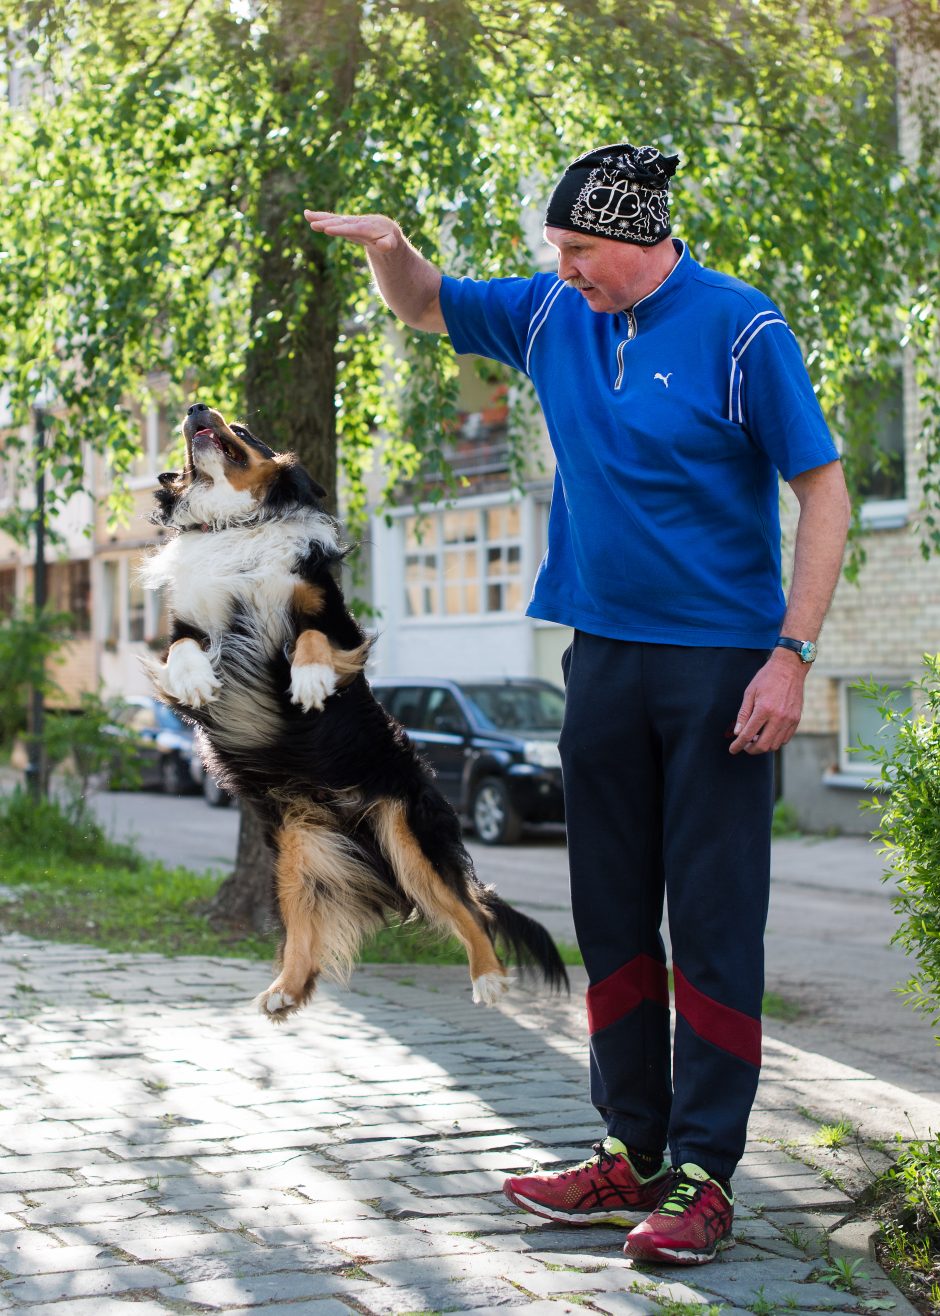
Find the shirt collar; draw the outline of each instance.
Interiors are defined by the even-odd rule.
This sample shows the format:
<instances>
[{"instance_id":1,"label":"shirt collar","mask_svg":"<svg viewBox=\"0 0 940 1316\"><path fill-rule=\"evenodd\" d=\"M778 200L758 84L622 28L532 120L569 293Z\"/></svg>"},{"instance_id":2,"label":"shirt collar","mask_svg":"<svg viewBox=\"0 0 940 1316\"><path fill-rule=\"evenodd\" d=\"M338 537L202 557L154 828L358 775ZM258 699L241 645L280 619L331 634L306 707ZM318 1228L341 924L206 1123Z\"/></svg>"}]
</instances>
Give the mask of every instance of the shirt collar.
<instances>
[{"instance_id":1,"label":"shirt collar","mask_svg":"<svg viewBox=\"0 0 940 1316\"><path fill-rule=\"evenodd\" d=\"M674 248L679 252L679 259L662 283L650 293L636 302L630 309L636 317L644 323L649 323L657 317L680 295L682 290L692 276L697 264L691 256L687 244L679 239L672 239Z\"/></svg>"}]
</instances>

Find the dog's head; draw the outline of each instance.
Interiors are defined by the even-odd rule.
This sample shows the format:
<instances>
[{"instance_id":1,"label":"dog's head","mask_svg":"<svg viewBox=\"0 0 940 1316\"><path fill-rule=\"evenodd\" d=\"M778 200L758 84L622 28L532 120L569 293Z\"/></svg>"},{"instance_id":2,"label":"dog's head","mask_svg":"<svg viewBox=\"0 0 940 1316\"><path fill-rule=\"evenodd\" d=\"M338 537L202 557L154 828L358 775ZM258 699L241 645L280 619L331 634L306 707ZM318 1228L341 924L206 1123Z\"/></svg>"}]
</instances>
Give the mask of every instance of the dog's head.
<instances>
[{"instance_id":1,"label":"dog's head","mask_svg":"<svg viewBox=\"0 0 940 1316\"><path fill-rule=\"evenodd\" d=\"M180 427L186 440L187 462L182 472L163 472L158 478L161 487L155 492L157 507L152 517L154 523L177 529L221 529L286 516L305 507L321 512L326 491L312 479L291 453L278 454L242 425L228 424L220 413L204 404L193 404Z\"/></svg>"}]
</instances>

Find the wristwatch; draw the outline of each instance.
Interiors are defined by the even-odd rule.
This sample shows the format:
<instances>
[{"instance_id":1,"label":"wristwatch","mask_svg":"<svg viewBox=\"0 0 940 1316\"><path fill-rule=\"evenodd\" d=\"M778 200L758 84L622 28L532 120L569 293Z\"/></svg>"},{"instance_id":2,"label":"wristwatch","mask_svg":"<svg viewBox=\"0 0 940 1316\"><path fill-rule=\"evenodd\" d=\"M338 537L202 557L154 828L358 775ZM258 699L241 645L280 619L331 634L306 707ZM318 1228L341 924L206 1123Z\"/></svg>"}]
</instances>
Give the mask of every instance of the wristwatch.
<instances>
[{"instance_id":1,"label":"wristwatch","mask_svg":"<svg viewBox=\"0 0 940 1316\"><path fill-rule=\"evenodd\" d=\"M775 643L775 647L781 647L791 650L796 653L804 664L809 665L816 659L818 650L815 641L802 641L786 636L780 636Z\"/></svg>"}]
</instances>

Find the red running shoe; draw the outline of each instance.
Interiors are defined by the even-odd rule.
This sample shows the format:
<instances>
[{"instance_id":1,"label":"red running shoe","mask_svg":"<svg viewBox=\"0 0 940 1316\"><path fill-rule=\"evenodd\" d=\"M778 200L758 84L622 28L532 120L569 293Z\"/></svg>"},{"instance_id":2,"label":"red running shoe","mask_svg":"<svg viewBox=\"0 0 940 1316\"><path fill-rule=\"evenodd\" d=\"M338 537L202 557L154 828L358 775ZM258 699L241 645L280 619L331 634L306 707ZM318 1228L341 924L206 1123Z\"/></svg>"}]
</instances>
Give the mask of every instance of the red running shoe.
<instances>
[{"instance_id":1,"label":"red running shoe","mask_svg":"<svg viewBox=\"0 0 940 1316\"><path fill-rule=\"evenodd\" d=\"M673 1172L672 1186L648 1218L628 1233L623 1249L626 1256L643 1262L664 1262L683 1265L699 1265L712 1261L718 1250L734 1245L731 1234L734 1212L734 1195L695 1163L686 1163Z\"/></svg>"},{"instance_id":2,"label":"red running shoe","mask_svg":"<svg viewBox=\"0 0 940 1316\"><path fill-rule=\"evenodd\" d=\"M644 1179L632 1165L624 1145L617 1139L609 1137L593 1146L594 1157L565 1171L507 1178L503 1187L504 1195L516 1205L543 1218L578 1225L611 1222L629 1225L656 1206L671 1183L669 1167L665 1164L652 1176Z\"/></svg>"}]
</instances>

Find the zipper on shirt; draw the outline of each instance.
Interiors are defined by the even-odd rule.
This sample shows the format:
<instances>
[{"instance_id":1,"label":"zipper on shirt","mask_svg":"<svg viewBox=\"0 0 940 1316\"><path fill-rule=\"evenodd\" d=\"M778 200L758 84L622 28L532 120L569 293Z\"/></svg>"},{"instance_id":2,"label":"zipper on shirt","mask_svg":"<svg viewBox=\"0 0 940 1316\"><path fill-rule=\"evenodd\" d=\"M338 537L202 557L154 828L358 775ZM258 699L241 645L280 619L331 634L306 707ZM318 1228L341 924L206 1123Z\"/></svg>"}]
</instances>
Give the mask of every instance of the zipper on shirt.
<instances>
[{"instance_id":1,"label":"zipper on shirt","mask_svg":"<svg viewBox=\"0 0 940 1316\"><path fill-rule=\"evenodd\" d=\"M618 372L614 386L614 391L619 391L622 385L624 372L624 347L636 336L637 324L635 316L632 310L626 310L628 321L628 336L618 344L616 355L618 367Z\"/></svg>"}]
</instances>

